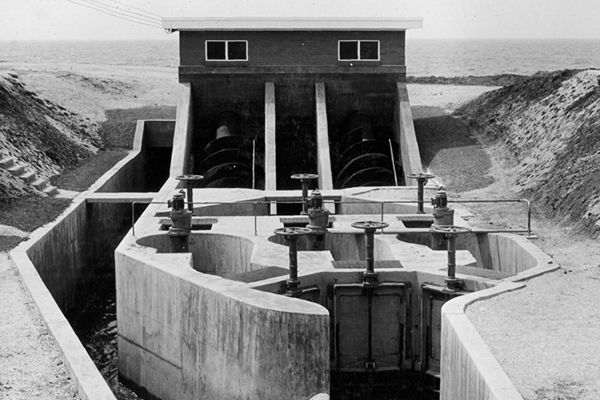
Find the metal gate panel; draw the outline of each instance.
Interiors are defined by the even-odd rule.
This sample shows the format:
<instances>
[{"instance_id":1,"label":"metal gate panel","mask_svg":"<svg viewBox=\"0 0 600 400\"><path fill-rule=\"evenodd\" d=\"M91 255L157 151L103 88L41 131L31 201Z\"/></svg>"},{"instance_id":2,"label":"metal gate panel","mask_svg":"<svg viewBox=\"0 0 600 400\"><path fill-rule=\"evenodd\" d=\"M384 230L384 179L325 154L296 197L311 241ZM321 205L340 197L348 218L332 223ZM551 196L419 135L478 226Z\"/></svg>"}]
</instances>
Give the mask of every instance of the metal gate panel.
<instances>
[{"instance_id":1,"label":"metal gate panel","mask_svg":"<svg viewBox=\"0 0 600 400\"><path fill-rule=\"evenodd\" d=\"M406 324L406 286L402 283L385 283L370 287L366 287L362 284L343 284L333 285L334 305L334 362L335 368L342 371L389 370L398 370L401 365L404 335L404 328Z\"/></svg>"},{"instance_id":2,"label":"metal gate panel","mask_svg":"<svg viewBox=\"0 0 600 400\"><path fill-rule=\"evenodd\" d=\"M439 286L426 284L422 286L422 317L423 324L422 331L424 335L423 339L422 354L424 365L423 371L434 376L439 376L441 355L441 309L444 304L451 299L468 293L464 291L450 292Z\"/></svg>"}]
</instances>

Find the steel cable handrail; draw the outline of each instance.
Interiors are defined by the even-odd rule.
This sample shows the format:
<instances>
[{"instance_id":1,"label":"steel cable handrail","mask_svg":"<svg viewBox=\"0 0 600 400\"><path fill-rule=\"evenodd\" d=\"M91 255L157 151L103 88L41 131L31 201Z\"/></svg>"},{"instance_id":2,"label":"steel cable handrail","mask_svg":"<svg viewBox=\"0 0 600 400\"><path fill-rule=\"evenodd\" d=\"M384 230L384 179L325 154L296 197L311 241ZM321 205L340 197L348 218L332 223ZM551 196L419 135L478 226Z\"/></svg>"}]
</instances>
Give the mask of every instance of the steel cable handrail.
<instances>
[{"instance_id":1,"label":"steel cable handrail","mask_svg":"<svg viewBox=\"0 0 600 400\"><path fill-rule=\"evenodd\" d=\"M267 205L276 204L302 204L301 200L288 201L274 200L243 200L241 201L218 201L186 202L186 204L199 205L208 205L243 204L254 205L254 210L253 215L255 223L255 236L257 233L257 206L263 204ZM531 202L527 199L470 199L450 200L449 198L448 203L525 203L527 206L527 236L531 236ZM349 201L333 200L334 204L381 204L381 219L383 222L384 212L384 208L386 204L407 204L418 203L418 200L395 200L371 201L367 200L353 201ZM135 204L167 204L167 202L138 201L132 201L132 232L135 237Z\"/></svg>"}]
</instances>

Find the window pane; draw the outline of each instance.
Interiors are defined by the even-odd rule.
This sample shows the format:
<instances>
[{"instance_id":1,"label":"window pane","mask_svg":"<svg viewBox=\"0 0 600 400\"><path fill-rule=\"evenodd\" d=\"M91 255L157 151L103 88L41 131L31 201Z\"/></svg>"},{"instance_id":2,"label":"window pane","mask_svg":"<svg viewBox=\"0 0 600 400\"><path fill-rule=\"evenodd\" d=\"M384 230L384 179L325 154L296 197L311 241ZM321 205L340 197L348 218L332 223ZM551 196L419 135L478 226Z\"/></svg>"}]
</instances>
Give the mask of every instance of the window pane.
<instances>
[{"instance_id":1,"label":"window pane","mask_svg":"<svg viewBox=\"0 0 600 400\"><path fill-rule=\"evenodd\" d=\"M226 60L225 53L225 42L206 42L207 50L206 55L207 53L207 60Z\"/></svg>"},{"instance_id":2,"label":"window pane","mask_svg":"<svg viewBox=\"0 0 600 400\"><path fill-rule=\"evenodd\" d=\"M378 60L378 48L379 43L376 41L362 41L360 48L360 60Z\"/></svg>"},{"instance_id":3,"label":"window pane","mask_svg":"<svg viewBox=\"0 0 600 400\"><path fill-rule=\"evenodd\" d=\"M358 41L339 41L339 60L358 60Z\"/></svg>"},{"instance_id":4,"label":"window pane","mask_svg":"<svg viewBox=\"0 0 600 400\"><path fill-rule=\"evenodd\" d=\"M243 41L229 41L228 44L228 60L247 60L246 53L246 46L247 42Z\"/></svg>"}]
</instances>

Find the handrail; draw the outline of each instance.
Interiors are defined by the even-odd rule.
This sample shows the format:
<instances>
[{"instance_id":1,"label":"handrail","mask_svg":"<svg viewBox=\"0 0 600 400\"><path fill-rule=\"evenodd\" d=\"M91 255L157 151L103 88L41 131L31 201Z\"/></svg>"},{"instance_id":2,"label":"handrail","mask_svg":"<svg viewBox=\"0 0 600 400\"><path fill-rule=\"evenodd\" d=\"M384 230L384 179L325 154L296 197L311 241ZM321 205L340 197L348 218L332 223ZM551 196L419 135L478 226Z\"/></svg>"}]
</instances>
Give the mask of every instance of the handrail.
<instances>
[{"instance_id":1,"label":"handrail","mask_svg":"<svg viewBox=\"0 0 600 400\"><path fill-rule=\"evenodd\" d=\"M457 203L518 203L516 202L523 203L527 203L527 236L531 236L531 202L527 199L505 199L501 200L489 199L474 199L468 200L448 200L448 202Z\"/></svg>"},{"instance_id":2,"label":"handrail","mask_svg":"<svg viewBox=\"0 0 600 400\"><path fill-rule=\"evenodd\" d=\"M397 170L396 172L395 160L393 151L392 142L390 138L389 141L389 145L391 158L393 171L395 183L395 186L399 186L398 183Z\"/></svg>"},{"instance_id":3,"label":"handrail","mask_svg":"<svg viewBox=\"0 0 600 400\"><path fill-rule=\"evenodd\" d=\"M255 189L255 181L256 173L255 169L256 165L256 139L254 139L252 143L252 189Z\"/></svg>"},{"instance_id":4,"label":"handrail","mask_svg":"<svg viewBox=\"0 0 600 400\"><path fill-rule=\"evenodd\" d=\"M258 219L257 206L260 204L302 204L301 199L291 201L269 200L229 201L191 202L186 202L187 204L198 205L213 205L236 204L247 204L254 205L254 210L253 214L255 227L255 235L257 235L257 217ZM510 199L506 200L494 199L463 199L459 200L447 200L450 203L527 203L527 236L531 236L531 202L527 199ZM381 219L383 222L384 216L384 208L385 204L404 204L419 203L415 200L369 201L349 201L333 200L335 204L381 204ZM132 233L135 237L135 204L167 204L167 202L137 201L131 202L132 208L131 220L132 226Z\"/></svg>"}]
</instances>

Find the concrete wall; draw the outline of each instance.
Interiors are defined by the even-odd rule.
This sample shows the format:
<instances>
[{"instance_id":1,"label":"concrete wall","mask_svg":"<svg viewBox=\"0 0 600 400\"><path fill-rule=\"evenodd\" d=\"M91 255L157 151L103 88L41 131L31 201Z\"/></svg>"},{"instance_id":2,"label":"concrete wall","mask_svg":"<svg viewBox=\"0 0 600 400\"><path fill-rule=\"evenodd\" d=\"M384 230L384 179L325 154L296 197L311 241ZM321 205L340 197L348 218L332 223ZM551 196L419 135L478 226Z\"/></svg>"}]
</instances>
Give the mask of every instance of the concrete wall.
<instances>
[{"instance_id":1,"label":"concrete wall","mask_svg":"<svg viewBox=\"0 0 600 400\"><path fill-rule=\"evenodd\" d=\"M407 177L408 175L423 172L417 140L410 105L406 83L398 81L396 91L396 102L394 112L394 141L400 144L400 159L398 160L402 167L404 172L404 181L408 184L416 185L415 180Z\"/></svg>"},{"instance_id":2,"label":"concrete wall","mask_svg":"<svg viewBox=\"0 0 600 400\"><path fill-rule=\"evenodd\" d=\"M317 156L317 171L319 176L318 180L319 184L318 187L322 190L333 190L333 183L331 159L329 143L327 114L326 103L326 93L324 84L318 83L315 88L316 96L315 102L316 106L315 115L316 113L316 120Z\"/></svg>"},{"instance_id":3,"label":"concrete wall","mask_svg":"<svg viewBox=\"0 0 600 400\"><path fill-rule=\"evenodd\" d=\"M201 207L197 206L194 207L195 216L218 216L222 215L235 216L254 216L269 215L271 205L264 203L264 198L259 198L253 199L250 198L242 200L245 202L241 203L232 202L227 204L209 205L205 205ZM210 201L210 199L195 199L195 201ZM256 200L256 204L251 202Z\"/></svg>"},{"instance_id":4,"label":"concrete wall","mask_svg":"<svg viewBox=\"0 0 600 400\"><path fill-rule=\"evenodd\" d=\"M480 233L466 235L467 241L467 248L476 259L478 263L482 268L505 272L515 275L535 267L539 262L535 255L537 252L530 242L525 239L515 235L499 234L490 234Z\"/></svg>"},{"instance_id":5,"label":"concrete wall","mask_svg":"<svg viewBox=\"0 0 600 400\"><path fill-rule=\"evenodd\" d=\"M119 323L119 372L162 399L305 399L322 392L329 392L329 319L327 311L318 305L277 295L256 292L243 284L196 272L191 268L189 255L157 255L150 249L127 250L128 244L122 244L116 252L117 268L117 311Z\"/></svg>"},{"instance_id":6,"label":"concrete wall","mask_svg":"<svg viewBox=\"0 0 600 400\"><path fill-rule=\"evenodd\" d=\"M442 345L441 368L441 381L440 400L524 400L518 392L464 312L467 305L471 304L479 299L488 298L499 293L518 289L524 286L510 283L506 283L501 286L450 301L442 307L442 326L441 339Z\"/></svg>"},{"instance_id":7,"label":"concrete wall","mask_svg":"<svg viewBox=\"0 0 600 400\"><path fill-rule=\"evenodd\" d=\"M361 199L356 197L343 196L341 200L342 202L338 207L337 213L349 215L356 214L370 214L377 215L382 213L387 214L407 214L414 213L417 208L416 201L413 203L401 203L397 204L391 203L382 203L372 199Z\"/></svg>"},{"instance_id":8,"label":"concrete wall","mask_svg":"<svg viewBox=\"0 0 600 400\"><path fill-rule=\"evenodd\" d=\"M89 191L99 193L140 192L144 192L148 191L146 183L149 174L156 172L156 169L162 168L168 171L170 165L158 165L147 158L147 150L154 148L172 148L175 125L175 120L139 120L137 123L132 152L103 175L103 177L96 182L90 187Z\"/></svg>"},{"instance_id":9,"label":"concrete wall","mask_svg":"<svg viewBox=\"0 0 600 400\"><path fill-rule=\"evenodd\" d=\"M66 313L74 307L76 303L77 291L83 289L88 281L93 278L93 270L87 262L87 210L85 200L80 200L70 208L68 213L58 220L50 230L45 231L43 235L30 245L26 252L52 296L63 312Z\"/></svg>"},{"instance_id":10,"label":"concrete wall","mask_svg":"<svg viewBox=\"0 0 600 400\"><path fill-rule=\"evenodd\" d=\"M265 146L264 166L265 172L265 190L272 191L276 190L277 177L276 164L276 111L275 88L273 82L267 82L265 85ZM273 213L276 213L276 207L275 205L270 208Z\"/></svg>"},{"instance_id":11,"label":"concrete wall","mask_svg":"<svg viewBox=\"0 0 600 400\"><path fill-rule=\"evenodd\" d=\"M86 286L95 276L94 266L100 258L110 256L116 244L115 240L120 230L124 235L123 228L128 229L131 217L131 204L113 203L86 203L84 194L76 199L71 207L53 223L52 228L45 230L43 234L31 242L26 252L56 302L63 312L67 314L77 306L77 297L81 295ZM132 188L143 188L144 178L143 154L134 151L110 170L90 188L90 192L110 193L128 191Z\"/></svg>"},{"instance_id":12,"label":"concrete wall","mask_svg":"<svg viewBox=\"0 0 600 400\"><path fill-rule=\"evenodd\" d=\"M173 147L170 170L170 176L173 177L189 173L190 165L190 154L194 124L194 115L192 105L192 89L190 84L183 83L180 87L180 91L177 106L176 122L173 143ZM201 159L196 162L200 163Z\"/></svg>"},{"instance_id":13,"label":"concrete wall","mask_svg":"<svg viewBox=\"0 0 600 400\"><path fill-rule=\"evenodd\" d=\"M193 263L192 265L194 269L200 272L224 276L252 271L250 259L255 246L253 241L246 237L217 233L203 233L195 232L190 235L189 249L192 256ZM170 253L170 239L167 233L158 235L146 236L138 239L136 243L140 245L155 248L158 253Z\"/></svg>"}]
</instances>

